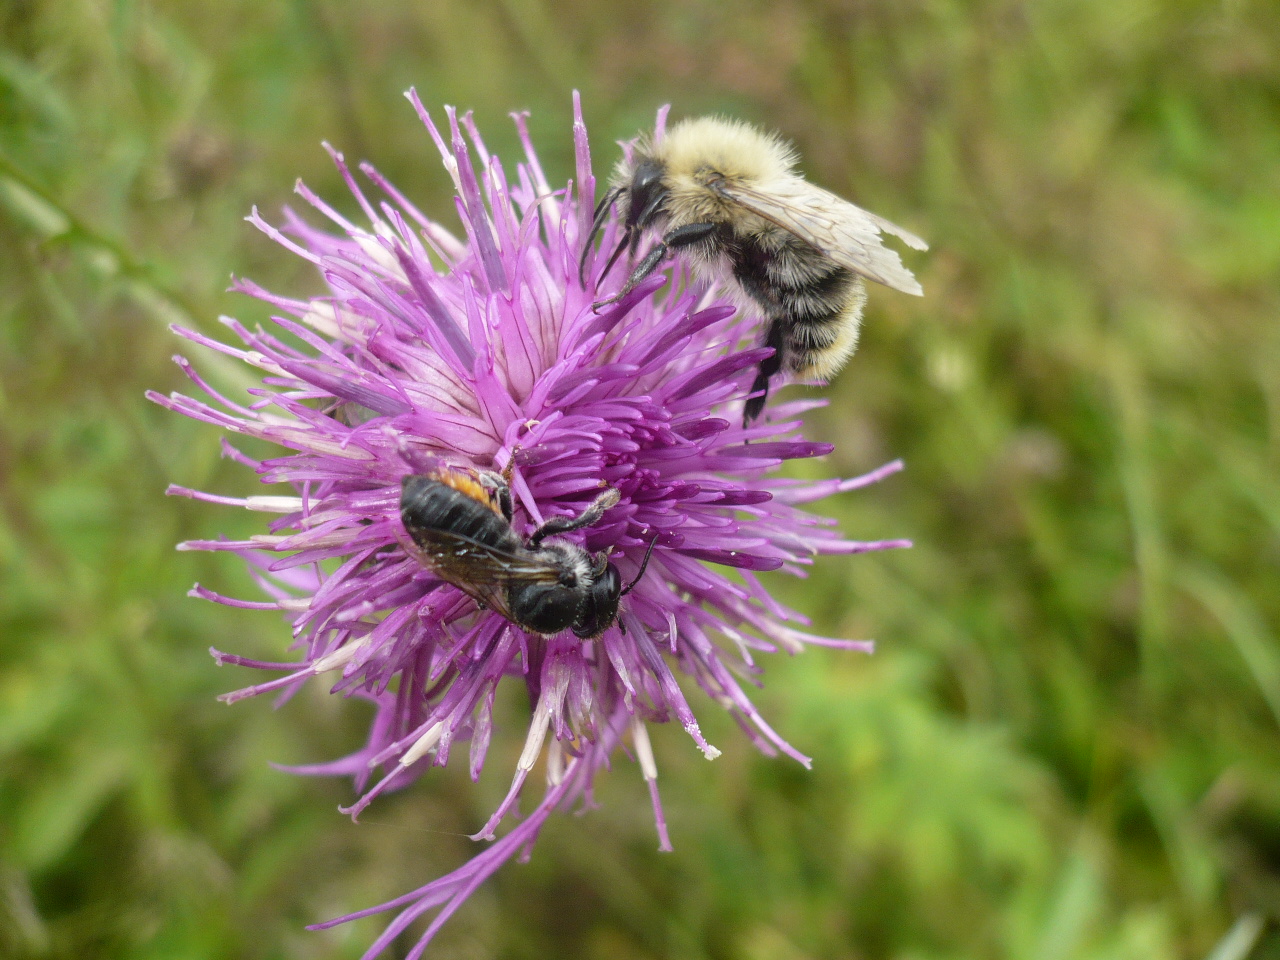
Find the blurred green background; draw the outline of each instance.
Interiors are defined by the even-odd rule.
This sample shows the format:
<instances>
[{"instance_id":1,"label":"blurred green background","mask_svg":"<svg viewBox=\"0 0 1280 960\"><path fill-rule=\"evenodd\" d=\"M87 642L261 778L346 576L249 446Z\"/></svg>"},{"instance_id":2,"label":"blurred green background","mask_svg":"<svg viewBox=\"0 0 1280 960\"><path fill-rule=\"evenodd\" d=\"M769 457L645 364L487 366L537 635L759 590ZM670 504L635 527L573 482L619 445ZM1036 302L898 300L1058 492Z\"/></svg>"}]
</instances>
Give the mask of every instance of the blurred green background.
<instances>
[{"instance_id":1,"label":"blurred green background","mask_svg":"<svg viewBox=\"0 0 1280 960\"><path fill-rule=\"evenodd\" d=\"M827 630L881 641L875 657L820 650L769 662L762 709L815 762L813 771L760 757L713 705L694 701L721 758L709 766L677 728L654 736L676 854L659 855L642 781L628 761L601 782L601 810L553 819L528 865L510 864L445 927L431 955L452 958L705 958L741 960L1280 958L1280 326L1280 18L1272 1L952 0L596 3L589 0L388 0L355 6L331 0L6 0L0 9L0 950L4 958L357 958L380 921L307 934L303 924L376 903L450 870L477 849L467 839L503 793L521 739L518 698L479 787L454 768L377 802L357 827L336 812L350 784L291 777L266 764L327 760L361 743L366 708L311 692L277 713L265 699L224 708L213 697L250 681L246 670L213 668L208 646L280 660L288 633L276 617L187 599L192 581L249 597L255 589L233 559L173 552L178 539L257 532L263 518L162 496L168 482L244 496L256 481L219 457L217 432L147 405L143 390L181 388L170 320L217 334L220 312L259 321L259 305L223 292L233 271L290 296L319 292L318 278L241 221L254 203L274 217L299 176L346 212L354 209L319 141L374 162L422 206L452 224L447 176L401 92L416 84L427 104L472 107L491 147L509 156L517 143L506 112L525 107L553 184L571 175L570 89L581 88L599 170L669 100L677 117L721 110L779 129L798 143L812 179L928 237L933 252L910 258L928 292L923 301L873 289L861 351L834 384L812 433L841 444L822 472L857 473L902 455L909 469L878 488L825 504L852 537L911 536L914 551L822 561L807 582L774 579L778 592Z\"/></svg>"}]
</instances>

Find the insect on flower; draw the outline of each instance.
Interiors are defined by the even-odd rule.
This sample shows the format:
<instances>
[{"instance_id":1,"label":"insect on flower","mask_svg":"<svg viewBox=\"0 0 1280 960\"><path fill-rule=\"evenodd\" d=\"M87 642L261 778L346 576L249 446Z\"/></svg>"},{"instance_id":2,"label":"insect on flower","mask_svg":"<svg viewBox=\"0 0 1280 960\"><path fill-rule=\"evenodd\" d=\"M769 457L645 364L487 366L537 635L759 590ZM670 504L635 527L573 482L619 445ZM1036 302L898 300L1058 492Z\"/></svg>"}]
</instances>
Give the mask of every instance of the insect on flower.
<instances>
[{"instance_id":1,"label":"insect on flower","mask_svg":"<svg viewBox=\"0 0 1280 960\"><path fill-rule=\"evenodd\" d=\"M589 262L578 279L582 245L593 230L610 245L630 228L607 213L593 222L595 187L585 124L575 97L573 183L553 190L517 115L525 157L508 172L466 117L449 110L444 132L410 94L454 184L464 236L427 217L368 164L359 167L382 196L368 197L340 153L333 156L362 213L358 225L300 184L297 192L331 224L324 230L289 210L280 229L254 212L251 223L317 269L324 292L295 300L238 280L236 288L270 304L275 314L265 329L223 319L238 344L179 329L187 340L257 367L264 378L245 401L221 393L182 357L177 361L204 397L149 395L172 410L281 449L259 460L227 441L224 451L273 487L271 495L234 498L174 486L170 493L276 514L267 531L244 540L198 539L181 548L231 552L248 564L267 598L234 599L197 585L192 594L234 606L277 611L291 623L295 662L270 662L217 651L217 661L269 672L269 679L224 696L230 701L319 682L332 693L373 703L367 744L347 757L295 768L296 773L350 776L357 792L350 815L459 756L478 779L494 737L497 688L517 685L529 697L522 746L506 796L474 838L493 842L456 869L394 900L320 925L393 910L395 917L365 955L373 957L429 912L407 957L418 958L436 932L486 878L535 839L553 811L589 801L596 778L627 744L651 798L659 846L670 850L648 725L675 721L708 759L720 753L704 736L684 689L699 689L734 715L760 750L810 762L767 723L748 695L765 654L820 645L867 652L871 643L810 634L803 616L774 600L759 572L800 573L817 559L904 546L906 540L848 540L805 505L873 483L901 467L895 462L858 478L804 481L780 475L785 462L828 454L832 445L805 440L801 415L821 402L779 403L770 422L743 426L742 411L754 368L765 358L753 321L712 292L651 277L622 292ZM534 770L544 770L545 788L520 812ZM613 304L595 311L592 300L618 292Z\"/></svg>"},{"instance_id":2,"label":"insect on flower","mask_svg":"<svg viewBox=\"0 0 1280 960\"><path fill-rule=\"evenodd\" d=\"M762 413L772 377L781 370L798 377L827 379L840 370L855 350L866 294L863 277L916 296L924 291L896 253L882 245L879 234L893 234L915 249L927 250L927 244L910 232L806 181L793 170L797 155L783 140L742 122L706 117L682 121L663 136L650 136L617 164L610 189L597 207L592 232L581 256L584 268L595 235L614 207L625 228L603 272L607 273L625 247L634 257L640 238L649 230L662 235L616 294L596 305L601 307L621 298L651 274L672 251L679 251L701 278L720 282L740 307L763 315L769 324L763 342L773 352L762 360L743 414L748 425Z\"/></svg>"},{"instance_id":3,"label":"insect on flower","mask_svg":"<svg viewBox=\"0 0 1280 960\"><path fill-rule=\"evenodd\" d=\"M512 529L513 509L508 477L490 472L479 472L445 466L426 475L408 475L403 480L400 506L402 519L423 563L445 580L530 633L553 635L571 627L575 635L586 640L599 635L616 621L620 598L630 592L643 574L656 539L652 542L635 580L624 588L617 569L603 550L592 556L579 546L552 537L595 524L621 499L617 490L607 489L576 517L552 517L522 541Z\"/></svg>"}]
</instances>

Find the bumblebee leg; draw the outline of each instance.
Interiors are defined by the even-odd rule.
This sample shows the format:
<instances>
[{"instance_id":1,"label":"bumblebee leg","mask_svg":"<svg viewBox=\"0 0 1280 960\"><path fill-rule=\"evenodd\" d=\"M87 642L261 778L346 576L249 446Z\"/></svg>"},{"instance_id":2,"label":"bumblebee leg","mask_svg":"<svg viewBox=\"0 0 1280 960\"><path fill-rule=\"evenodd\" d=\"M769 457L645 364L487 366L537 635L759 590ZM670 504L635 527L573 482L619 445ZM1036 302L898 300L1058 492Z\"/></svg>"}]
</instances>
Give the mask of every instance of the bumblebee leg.
<instances>
[{"instance_id":1,"label":"bumblebee leg","mask_svg":"<svg viewBox=\"0 0 1280 960\"><path fill-rule=\"evenodd\" d=\"M715 232L720 225L712 222L702 222L682 225L671 230L662 238L662 243L671 248L677 248L689 245L705 239Z\"/></svg>"},{"instance_id":2,"label":"bumblebee leg","mask_svg":"<svg viewBox=\"0 0 1280 960\"><path fill-rule=\"evenodd\" d=\"M660 241L649 252L645 257L636 267L619 292L613 296L597 302L592 305L593 311L597 311L601 308L614 303L626 296L637 285L654 272L667 253L667 245Z\"/></svg>"},{"instance_id":3,"label":"bumblebee leg","mask_svg":"<svg viewBox=\"0 0 1280 960\"><path fill-rule=\"evenodd\" d=\"M605 511L617 504L620 498L618 491L611 488L601 493L578 517L554 517L548 520L533 532L528 539L528 545L532 548L537 547L545 537L575 530L593 525L600 520Z\"/></svg>"},{"instance_id":4,"label":"bumblebee leg","mask_svg":"<svg viewBox=\"0 0 1280 960\"><path fill-rule=\"evenodd\" d=\"M745 404L743 426L747 427L761 415L767 399L771 379L781 368L784 356L783 325L775 319L771 324L764 345L773 348L774 353L760 362L758 374L750 390L750 397Z\"/></svg>"},{"instance_id":5,"label":"bumblebee leg","mask_svg":"<svg viewBox=\"0 0 1280 960\"><path fill-rule=\"evenodd\" d=\"M593 311L613 303L630 293L632 289L654 272L671 249L675 249L705 240L711 236L720 226L715 223L695 223L680 226L667 233L649 252L637 266L617 294L609 298L593 304Z\"/></svg>"}]
</instances>

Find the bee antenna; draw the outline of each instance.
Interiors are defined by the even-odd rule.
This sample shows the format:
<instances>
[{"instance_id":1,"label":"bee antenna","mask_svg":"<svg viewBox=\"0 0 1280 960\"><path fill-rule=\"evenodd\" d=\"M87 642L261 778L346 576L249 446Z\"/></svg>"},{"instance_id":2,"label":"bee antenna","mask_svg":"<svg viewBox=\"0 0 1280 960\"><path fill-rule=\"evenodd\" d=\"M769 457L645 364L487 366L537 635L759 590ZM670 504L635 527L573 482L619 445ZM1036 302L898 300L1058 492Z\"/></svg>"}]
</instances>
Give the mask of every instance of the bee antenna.
<instances>
[{"instance_id":1,"label":"bee antenna","mask_svg":"<svg viewBox=\"0 0 1280 960\"><path fill-rule=\"evenodd\" d=\"M625 596L636 586L644 574L658 538L658 534L655 534L648 547L638 572L636 576L631 583L621 590L619 596Z\"/></svg>"},{"instance_id":2,"label":"bee antenna","mask_svg":"<svg viewBox=\"0 0 1280 960\"><path fill-rule=\"evenodd\" d=\"M621 192L621 188L613 188L606 192L597 205L593 214L593 222L583 247L579 268L580 285L585 288L585 268L586 260L601 229L610 209L617 197Z\"/></svg>"},{"instance_id":3,"label":"bee antenna","mask_svg":"<svg viewBox=\"0 0 1280 960\"><path fill-rule=\"evenodd\" d=\"M597 204L593 212L593 217L598 221L606 209L610 207L616 199L625 189L624 187L615 187L608 190Z\"/></svg>"},{"instance_id":4,"label":"bee antenna","mask_svg":"<svg viewBox=\"0 0 1280 960\"><path fill-rule=\"evenodd\" d=\"M600 276L601 281L606 277L628 244L631 238L631 232L624 233L618 245L614 250Z\"/></svg>"}]
</instances>

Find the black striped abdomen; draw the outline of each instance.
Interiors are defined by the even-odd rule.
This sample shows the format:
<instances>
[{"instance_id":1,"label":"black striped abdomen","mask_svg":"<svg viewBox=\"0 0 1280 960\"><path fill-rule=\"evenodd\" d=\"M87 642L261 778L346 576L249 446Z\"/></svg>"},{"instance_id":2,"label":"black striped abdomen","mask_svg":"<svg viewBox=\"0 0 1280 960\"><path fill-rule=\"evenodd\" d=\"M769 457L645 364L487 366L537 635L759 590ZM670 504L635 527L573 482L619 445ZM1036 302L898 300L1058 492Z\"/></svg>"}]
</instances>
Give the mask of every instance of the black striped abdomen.
<instances>
[{"instance_id":1,"label":"black striped abdomen","mask_svg":"<svg viewBox=\"0 0 1280 960\"><path fill-rule=\"evenodd\" d=\"M858 328L866 291L860 278L810 245L781 230L749 237L738 237L726 243L734 277L748 295L759 304L776 329L769 338L782 345L781 367L801 377L828 377L837 371L856 347Z\"/></svg>"},{"instance_id":2,"label":"black striped abdomen","mask_svg":"<svg viewBox=\"0 0 1280 960\"><path fill-rule=\"evenodd\" d=\"M415 540L419 540L419 534L428 534L432 531L444 531L490 546L512 551L520 549L521 544L508 522L489 505L445 483L427 476L417 475L405 478L402 496L401 513L406 529Z\"/></svg>"}]
</instances>

